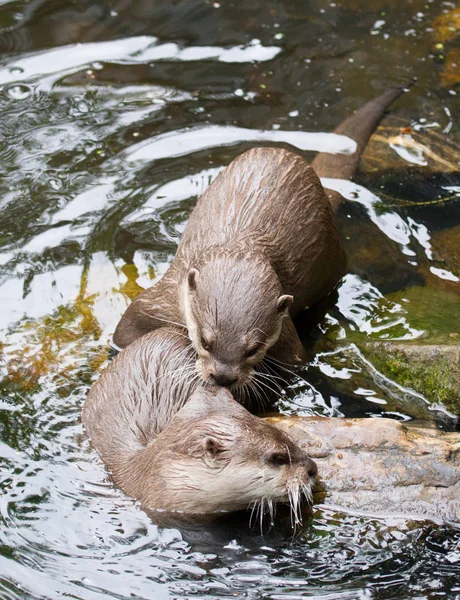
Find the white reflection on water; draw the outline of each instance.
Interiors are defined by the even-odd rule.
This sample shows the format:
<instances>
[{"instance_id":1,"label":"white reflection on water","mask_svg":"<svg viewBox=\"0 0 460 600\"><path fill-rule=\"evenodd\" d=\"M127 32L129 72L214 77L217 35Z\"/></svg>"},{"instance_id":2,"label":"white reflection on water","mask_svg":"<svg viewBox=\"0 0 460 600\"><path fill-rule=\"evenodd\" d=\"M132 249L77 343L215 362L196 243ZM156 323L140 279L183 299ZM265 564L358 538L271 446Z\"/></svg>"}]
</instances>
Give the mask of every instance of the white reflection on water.
<instances>
[{"instance_id":1,"label":"white reflection on water","mask_svg":"<svg viewBox=\"0 0 460 600\"><path fill-rule=\"evenodd\" d=\"M14 68L9 67L0 69L0 84L26 80L55 73L65 74L96 62L112 61L133 64L153 61L168 60L190 61L208 59L229 63L233 62L237 63L270 60L282 51L278 46L263 47L256 39L246 46L238 46L229 48L205 46L182 48L176 43L157 44L157 38L150 36L137 36L110 41L76 44L30 54L13 62Z\"/></svg>"},{"instance_id":2,"label":"white reflection on water","mask_svg":"<svg viewBox=\"0 0 460 600\"><path fill-rule=\"evenodd\" d=\"M378 212L376 207L381 204L381 200L374 194L362 186L346 180L329 178L321 178L324 187L337 191L347 200L359 203L365 207L371 220L386 236L400 245L402 253L408 256L416 256L414 250L409 247L413 237L423 249L428 260L433 260L429 231L426 226L409 217L405 220L395 212L387 209L383 212ZM435 275L443 279L458 282L459 278L447 270L431 266L430 271ZM453 185L447 191L458 191Z\"/></svg>"},{"instance_id":3,"label":"white reflection on water","mask_svg":"<svg viewBox=\"0 0 460 600\"><path fill-rule=\"evenodd\" d=\"M165 185L156 186L151 190L146 202L137 210L133 212L123 220L124 223L135 222L150 215L167 204L201 196L210 184L225 167L217 167L215 168L205 169L199 172L169 181Z\"/></svg>"},{"instance_id":4,"label":"white reflection on water","mask_svg":"<svg viewBox=\"0 0 460 600\"><path fill-rule=\"evenodd\" d=\"M53 313L57 307L75 301L79 291L82 267L78 265L68 265L54 271L49 271L35 275L30 284L30 291L24 291L24 278L16 278L8 279L0 288L0 295L2 299L2 309L0 313L0 330L6 329L10 325L26 316L32 319L38 318Z\"/></svg>"},{"instance_id":5,"label":"white reflection on water","mask_svg":"<svg viewBox=\"0 0 460 600\"><path fill-rule=\"evenodd\" d=\"M147 161L179 156L206 149L243 142L284 142L305 151L318 151L351 154L356 151L356 143L348 137L331 133L272 130L261 130L219 125L210 125L172 131L154 137L134 145L127 149L123 154L128 161Z\"/></svg>"},{"instance_id":6,"label":"white reflection on water","mask_svg":"<svg viewBox=\"0 0 460 600\"><path fill-rule=\"evenodd\" d=\"M354 274L347 274L342 280L338 293L339 297L337 305L341 313L350 324L352 328L369 335L378 333L380 339L390 338L394 340L404 340L415 339L423 335L424 331L411 327L406 318L407 312L405 308L399 304L386 299L376 287ZM396 331L400 331L399 335L395 335Z\"/></svg>"},{"instance_id":7,"label":"white reflection on water","mask_svg":"<svg viewBox=\"0 0 460 600\"><path fill-rule=\"evenodd\" d=\"M401 246L404 253L413 256L415 253L408 247L411 240L411 231L407 224L396 212L387 210L383 213L378 213L375 207L381 204L381 200L374 194L362 186L347 180L330 178L321 178L324 187L338 192L347 200L359 203L365 207L372 222L378 226L380 230L390 238Z\"/></svg>"},{"instance_id":8,"label":"white reflection on water","mask_svg":"<svg viewBox=\"0 0 460 600\"><path fill-rule=\"evenodd\" d=\"M92 312L102 330L104 339L106 339L114 330L119 319L127 307L128 303L127 299L120 293L116 293L124 276L119 274L113 263L109 258L105 252L96 252L92 256L88 274L88 281L86 291L88 297L94 296L94 303L92 308Z\"/></svg>"},{"instance_id":9,"label":"white reflection on water","mask_svg":"<svg viewBox=\"0 0 460 600\"><path fill-rule=\"evenodd\" d=\"M106 182L101 182L94 186L87 189L75 197L62 209L53 214L51 223L55 224L61 221L68 221L76 219L89 212L99 211L105 208L110 200L110 196L115 187L116 177L106 178Z\"/></svg>"},{"instance_id":10,"label":"white reflection on water","mask_svg":"<svg viewBox=\"0 0 460 600\"><path fill-rule=\"evenodd\" d=\"M90 231L90 226L74 226L70 224L66 224L58 227L48 229L38 234L28 243L21 250L28 253L37 253L42 251L47 248L54 248L60 245L63 241L73 239L86 238Z\"/></svg>"}]
</instances>

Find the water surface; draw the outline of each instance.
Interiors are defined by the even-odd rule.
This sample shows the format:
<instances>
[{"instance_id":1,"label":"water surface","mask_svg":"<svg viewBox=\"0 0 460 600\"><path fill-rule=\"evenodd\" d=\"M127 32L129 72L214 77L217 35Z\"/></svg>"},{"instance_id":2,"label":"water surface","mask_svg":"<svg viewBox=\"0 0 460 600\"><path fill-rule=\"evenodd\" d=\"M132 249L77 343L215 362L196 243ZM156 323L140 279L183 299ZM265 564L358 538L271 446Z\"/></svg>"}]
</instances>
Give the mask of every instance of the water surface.
<instances>
[{"instance_id":1,"label":"water surface","mask_svg":"<svg viewBox=\"0 0 460 600\"><path fill-rule=\"evenodd\" d=\"M229 598L460 598L460 540L457 528L394 518L339 514L330 508L320 508L296 535L282 526L264 536L243 522L219 530L204 528L186 532L153 524L137 506L109 484L101 462L83 437L78 415L87 390L107 360L107 342L130 299L166 271L195 200L224 166L253 145L272 143L293 149L311 160L315 151L342 151L349 142L329 135L342 118L388 86L418 78L413 90L396 103L393 115L384 122L367 153L355 185L338 184L350 200L338 216L351 265L317 326L301 325L311 360L280 403L286 414L413 418L415 395L381 376L360 351L361 340L418 340L421 344L460 340L459 276L460 200L458 129L453 117L458 109L458 9L450 2L423 0L402 3L391 0L210 2L202 0L166 1L127 0L70 2L3 0L0 4L0 328L4 361L0 397L0 594L2 598ZM440 419L422 399L426 418Z\"/></svg>"}]
</instances>

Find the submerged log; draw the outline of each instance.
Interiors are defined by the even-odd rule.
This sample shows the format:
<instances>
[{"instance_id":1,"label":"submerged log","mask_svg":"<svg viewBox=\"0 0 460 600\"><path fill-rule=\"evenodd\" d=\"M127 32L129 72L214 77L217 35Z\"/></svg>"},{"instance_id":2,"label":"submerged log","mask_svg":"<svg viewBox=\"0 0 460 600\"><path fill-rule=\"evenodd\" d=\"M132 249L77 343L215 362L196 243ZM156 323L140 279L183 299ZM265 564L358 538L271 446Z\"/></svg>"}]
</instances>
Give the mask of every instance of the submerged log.
<instances>
[{"instance_id":1,"label":"submerged log","mask_svg":"<svg viewBox=\"0 0 460 600\"><path fill-rule=\"evenodd\" d=\"M278 416L268 418L279 427L288 432L300 445L306 449L318 464L318 476L314 499L315 503L331 505L363 513L401 515L438 521L460 522L460 432L444 433L427 422L417 421L403 423L390 419L352 419L309 417L288 417Z\"/></svg>"}]
</instances>

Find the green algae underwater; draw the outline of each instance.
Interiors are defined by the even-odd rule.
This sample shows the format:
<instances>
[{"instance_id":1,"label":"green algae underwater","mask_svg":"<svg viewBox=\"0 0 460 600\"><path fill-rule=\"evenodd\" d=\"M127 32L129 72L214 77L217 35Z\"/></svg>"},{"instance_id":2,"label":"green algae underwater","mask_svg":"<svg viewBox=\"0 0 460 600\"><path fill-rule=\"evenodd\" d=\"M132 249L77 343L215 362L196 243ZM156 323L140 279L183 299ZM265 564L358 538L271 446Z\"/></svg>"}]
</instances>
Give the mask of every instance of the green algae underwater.
<instances>
[{"instance_id":1,"label":"green algae underwater","mask_svg":"<svg viewBox=\"0 0 460 600\"><path fill-rule=\"evenodd\" d=\"M453 428L460 409L458 347L460 340L460 194L458 126L453 117L459 109L460 12L452 2L379 0L214 2L205 0L56 2L52 0L10 1L0 3L0 292L1 296L0 497L0 598L19 598L325 598L460 598L460 536L458 528L387 515L380 517L339 512L331 507L318 507L295 535L280 528L261 534L242 521L226 532L204 528L186 532L153 524L137 505L112 486L99 459L82 432L78 416L87 391L107 362L111 332L131 299L165 272L195 201L221 169L243 151L258 143L282 144L310 159L332 142L327 136L346 115L391 85L417 77L415 87L395 104L368 146L348 201L337 216L349 260L349 271L331 298L299 322L310 360L282 394L279 407L285 414L432 420L438 428Z\"/></svg>"}]
</instances>

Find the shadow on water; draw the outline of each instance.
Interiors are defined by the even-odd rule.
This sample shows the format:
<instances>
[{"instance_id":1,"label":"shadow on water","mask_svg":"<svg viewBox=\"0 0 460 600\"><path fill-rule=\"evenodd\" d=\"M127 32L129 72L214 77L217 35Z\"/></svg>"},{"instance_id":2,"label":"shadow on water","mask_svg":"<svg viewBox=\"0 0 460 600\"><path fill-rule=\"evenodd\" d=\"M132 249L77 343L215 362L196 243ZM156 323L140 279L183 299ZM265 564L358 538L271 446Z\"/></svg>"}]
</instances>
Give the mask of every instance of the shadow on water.
<instances>
[{"instance_id":1,"label":"shadow on water","mask_svg":"<svg viewBox=\"0 0 460 600\"><path fill-rule=\"evenodd\" d=\"M86 392L108 360L108 343L118 319L132 298L165 272L195 201L222 168L243 151L255 145L272 143L292 149L311 159L316 152L335 146L328 134L348 113L391 85L417 77L417 85L397 103L374 137L338 217L350 268L333 296L298 319L310 362L290 381L279 408L288 414L366 417L384 415L399 419L428 418L445 428L453 427L445 413L433 410L424 397L398 385L379 371L362 350L363 341L405 340L420 343L457 343L460 339L459 284L460 195L458 129L452 117L458 112L459 13L451 2L381 0L334 2L192 0L172 2L138 0L84 1L26 0L0 3L0 355L0 597L5 598L269 598L460 598L460 542L458 529L389 516L382 518L336 512L320 505L293 535L288 514L262 535L246 514L212 525L155 524L139 507L112 487L99 459L80 430L79 413Z\"/></svg>"}]
</instances>

